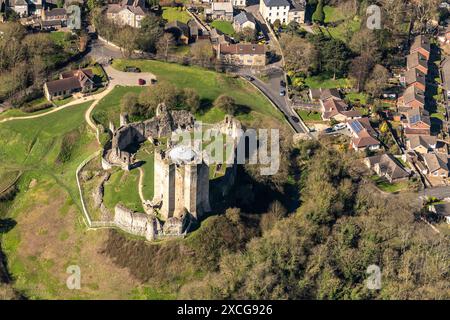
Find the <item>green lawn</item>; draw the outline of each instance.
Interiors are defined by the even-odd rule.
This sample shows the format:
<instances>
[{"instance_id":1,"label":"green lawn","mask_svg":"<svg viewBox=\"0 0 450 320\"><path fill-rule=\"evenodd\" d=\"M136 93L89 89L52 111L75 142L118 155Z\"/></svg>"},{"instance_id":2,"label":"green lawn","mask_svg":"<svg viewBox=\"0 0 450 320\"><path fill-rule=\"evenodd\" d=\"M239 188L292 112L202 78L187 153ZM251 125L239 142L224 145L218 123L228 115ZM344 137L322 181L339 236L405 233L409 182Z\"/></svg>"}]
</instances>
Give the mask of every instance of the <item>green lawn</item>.
<instances>
[{"instance_id":1,"label":"green lawn","mask_svg":"<svg viewBox=\"0 0 450 320\"><path fill-rule=\"evenodd\" d=\"M325 17L324 22L327 23L335 22L346 19L348 16L349 15L345 13L339 8L334 7L327 5L323 8L325 15Z\"/></svg>"},{"instance_id":2,"label":"green lawn","mask_svg":"<svg viewBox=\"0 0 450 320\"><path fill-rule=\"evenodd\" d=\"M392 193L394 193L405 190L408 188L408 181L402 181L395 183L390 183L384 179L376 175L375 175L371 177L371 180L376 184L379 189L385 192Z\"/></svg>"},{"instance_id":3,"label":"green lawn","mask_svg":"<svg viewBox=\"0 0 450 320\"><path fill-rule=\"evenodd\" d=\"M50 32L49 35L52 40L59 45L65 46L64 45L66 41L65 38L66 32L58 31L54 31L56 32Z\"/></svg>"},{"instance_id":4,"label":"green lawn","mask_svg":"<svg viewBox=\"0 0 450 320\"><path fill-rule=\"evenodd\" d=\"M163 10L162 17L168 21L169 22L175 21L177 20L186 23L191 19L191 16L185 11L180 8L170 7L164 7Z\"/></svg>"},{"instance_id":5,"label":"green lawn","mask_svg":"<svg viewBox=\"0 0 450 320\"><path fill-rule=\"evenodd\" d=\"M109 180L105 183L104 196L104 200L105 206L113 211L116 204L120 203L124 205L128 208L135 211L144 212L142 206L138 191L139 175L140 175L139 170L135 169L130 171L119 170L112 174Z\"/></svg>"},{"instance_id":6,"label":"green lawn","mask_svg":"<svg viewBox=\"0 0 450 320\"><path fill-rule=\"evenodd\" d=\"M112 66L122 71L125 66L135 66L140 68L144 72L152 72L160 80L165 80L172 83L180 88L191 88L196 90L200 96L202 107L202 111L196 114L196 119L207 122L216 122L223 119L224 113L220 110L212 109L212 102L220 95L225 93L234 98L237 104L250 108L250 114L241 114L236 117L248 124L262 117L273 119L279 121L283 121L283 117L281 113L271 105L271 103L255 88L241 79L194 66L187 66L150 60L133 60L115 59ZM111 110L114 103L118 105L118 101L105 104L103 110L107 107ZM96 109L101 109L102 101ZM108 96L103 99L110 99Z\"/></svg>"},{"instance_id":7,"label":"green lawn","mask_svg":"<svg viewBox=\"0 0 450 320\"><path fill-rule=\"evenodd\" d=\"M57 99L53 100L53 103L58 106L61 106L66 104L74 100L73 96L69 96L69 97L62 99Z\"/></svg>"},{"instance_id":8,"label":"green lawn","mask_svg":"<svg viewBox=\"0 0 450 320\"><path fill-rule=\"evenodd\" d=\"M325 78L321 76L313 76L305 79L305 83L308 87L313 89L326 88L350 88L351 86L350 80L345 78L337 79L333 79Z\"/></svg>"},{"instance_id":9,"label":"green lawn","mask_svg":"<svg viewBox=\"0 0 450 320\"><path fill-rule=\"evenodd\" d=\"M123 86L116 86L111 92L101 100L95 108L92 116L95 121L102 124L103 126L108 127L109 121L111 121L117 126L119 126L120 118L119 120L120 112L120 100L125 94L129 92L133 92L138 94L145 88L137 86L135 87Z\"/></svg>"},{"instance_id":10,"label":"green lawn","mask_svg":"<svg viewBox=\"0 0 450 320\"><path fill-rule=\"evenodd\" d=\"M297 109L296 112L301 118L303 121L308 122L316 122L323 121L321 117L321 113L319 112L311 112L304 110Z\"/></svg>"},{"instance_id":11,"label":"green lawn","mask_svg":"<svg viewBox=\"0 0 450 320\"><path fill-rule=\"evenodd\" d=\"M368 95L364 93L351 92L351 93L346 94L346 97L350 102L355 103L359 103L363 105L366 105L368 100Z\"/></svg>"},{"instance_id":12,"label":"green lawn","mask_svg":"<svg viewBox=\"0 0 450 320\"><path fill-rule=\"evenodd\" d=\"M211 27L215 28L223 33L229 35L233 35L235 32L232 23L228 21L227 21L216 20L211 23Z\"/></svg>"}]
</instances>

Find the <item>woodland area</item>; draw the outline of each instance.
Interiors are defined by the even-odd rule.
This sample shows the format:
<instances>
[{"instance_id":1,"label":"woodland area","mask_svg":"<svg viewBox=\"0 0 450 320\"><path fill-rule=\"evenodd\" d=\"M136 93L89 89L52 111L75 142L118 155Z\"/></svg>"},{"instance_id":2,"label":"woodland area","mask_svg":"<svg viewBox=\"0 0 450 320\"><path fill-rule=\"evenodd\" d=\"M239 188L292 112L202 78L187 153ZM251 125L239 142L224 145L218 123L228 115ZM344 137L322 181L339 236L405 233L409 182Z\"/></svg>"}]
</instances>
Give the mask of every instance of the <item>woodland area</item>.
<instances>
[{"instance_id":1,"label":"woodland area","mask_svg":"<svg viewBox=\"0 0 450 320\"><path fill-rule=\"evenodd\" d=\"M172 283L181 277L183 282L178 291L178 298L214 299L450 299L450 250L450 240L433 232L430 228L417 219L419 212L408 195L387 197L375 192L373 188L350 155L342 151L331 150L316 142L303 142L291 151L293 166L287 171L300 170L300 208L288 214L281 201L273 201L263 214L248 214L237 208L226 209L225 214L210 218L207 224L184 242L174 242L157 247L128 239L119 233L111 231L104 252L122 267L126 267L143 282L160 283ZM382 273L382 290L369 290L366 286L366 267L373 264L380 266ZM182 277L189 270L196 270L199 275L186 279ZM126 259L132 255L137 259ZM155 255L159 259L149 259Z\"/></svg>"}]
</instances>

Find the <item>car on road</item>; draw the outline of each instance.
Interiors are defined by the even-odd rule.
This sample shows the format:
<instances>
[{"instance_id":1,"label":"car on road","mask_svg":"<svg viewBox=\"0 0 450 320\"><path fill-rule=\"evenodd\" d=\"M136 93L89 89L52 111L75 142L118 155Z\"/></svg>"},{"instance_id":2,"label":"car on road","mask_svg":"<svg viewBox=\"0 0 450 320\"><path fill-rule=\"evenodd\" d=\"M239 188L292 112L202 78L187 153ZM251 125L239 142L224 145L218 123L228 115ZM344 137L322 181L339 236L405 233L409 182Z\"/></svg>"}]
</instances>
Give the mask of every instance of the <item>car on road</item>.
<instances>
[{"instance_id":1,"label":"car on road","mask_svg":"<svg viewBox=\"0 0 450 320\"><path fill-rule=\"evenodd\" d=\"M143 79L139 78L138 80L138 84L141 85L145 85L146 83L147 82Z\"/></svg>"},{"instance_id":2,"label":"car on road","mask_svg":"<svg viewBox=\"0 0 450 320\"><path fill-rule=\"evenodd\" d=\"M296 122L294 123L299 123L300 122L299 118L295 116L291 116L292 121Z\"/></svg>"},{"instance_id":3,"label":"car on road","mask_svg":"<svg viewBox=\"0 0 450 320\"><path fill-rule=\"evenodd\" d=\"M124 69L125 72L127 72L140 73L141 72L140 68L136 67L134 67L126 66Z\"/></svg>"},{"instance_id":4,"label":"car on road","mask_svg":"<svg viewBox=\"0 0 450 320\"><path fill-rule=\"evenodd\" d=\"M335 131L338 131L346 128L348 126L344 123L339 123L335 125L331 128Z\"/></svg>"},{"instance_id":5,"label":"car on road","mask_svg":"<svg viewBox=\"0 0 450 320\"><path fill-rule=\"evenodd\" d=\"M331 133L335 132L334 131L333 128L327 127L329 128L324 129L324 132L328 134Z\"/></svg>"},{"instance_id":6,"label":"car on road","mask_svg":"<svg viewBox=\"0 0 450 320\"><path fill-rule=\"evenodd\" d=\"M245 75L243 76L246 80L250 81L254 81L255 80L254 77L253 77L249 75Z\"/></svg>"}]
</instances>

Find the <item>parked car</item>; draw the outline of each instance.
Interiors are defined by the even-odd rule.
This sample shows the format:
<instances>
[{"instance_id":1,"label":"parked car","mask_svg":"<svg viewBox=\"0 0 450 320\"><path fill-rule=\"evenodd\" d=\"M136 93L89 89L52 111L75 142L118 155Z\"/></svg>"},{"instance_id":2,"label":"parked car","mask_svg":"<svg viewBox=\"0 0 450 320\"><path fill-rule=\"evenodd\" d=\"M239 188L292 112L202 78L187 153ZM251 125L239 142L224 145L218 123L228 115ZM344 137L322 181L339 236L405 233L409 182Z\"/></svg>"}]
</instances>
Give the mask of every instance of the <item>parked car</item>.
<instances>
[{"instance_id":1,"label":"parked car","mask_svg":"<svg viewBox=\"0 0 450 320\"><path fill-rule=\"evenodd\" d=\"M140 68L136 67L134 67L126 66L124 69L125 72L130 72L139 73L141 72Z\"/></svg>"},{"instance_id":2,"label":"parked car","mask_svg":"<svg viewBox=\"0 0 450 320\"><path fill-rule=\"evenodd\" d=\"M280 87L286 87L286 84L284 80L280 80Z\"/></svg>"},{"instance_id":3,"label":"parked car","mask_svg":"<svg viewBox=\"0 0 450 320\"><path fill-rule=\"evenodd\" d=\"M341 130L346 128L346 124L344 123L339 123L335 125L331 128L335 131Z\"/></svg>"},{"instance_id":4,"label":"parked car","mask_svg":"<svg viewBox=\"0 0 450 320\"><path fill-rule=\"evenodd\" d=\"M333 128L329 128L331 127L324 129L324 132L327 133L332 133L334 131Z\"/></svg>"},{"instance_id":5,"label":"parked car","mask_svg":"<svg viewBox=\"0 0 450 320\"><path fill-rule=\"evenodd\" d=\"M147 82L143 79L139 78L138 80L138 84L141 85L145 85L146 83Z\"/></svg>"},{"instance_id":6,"label":"parked car","mask_svg":"<svg viewBox=\"0 0 450 320\"><path fill-rule=\"evenodd\" d=\"M281 87L280 92L280 96L285 96L286 92L283 87L282 89Z\"/></svg>"},{"instance_id":7,"label":"parked car","mask_svg":"<svg viewBox=\"0 0 450 320\"><path fill-rule=\"evenodd\" d=\"M153 79L152 77L151 82L151 84L156 84L157 83L157 79Z\"/></svg>"}]
</instances>

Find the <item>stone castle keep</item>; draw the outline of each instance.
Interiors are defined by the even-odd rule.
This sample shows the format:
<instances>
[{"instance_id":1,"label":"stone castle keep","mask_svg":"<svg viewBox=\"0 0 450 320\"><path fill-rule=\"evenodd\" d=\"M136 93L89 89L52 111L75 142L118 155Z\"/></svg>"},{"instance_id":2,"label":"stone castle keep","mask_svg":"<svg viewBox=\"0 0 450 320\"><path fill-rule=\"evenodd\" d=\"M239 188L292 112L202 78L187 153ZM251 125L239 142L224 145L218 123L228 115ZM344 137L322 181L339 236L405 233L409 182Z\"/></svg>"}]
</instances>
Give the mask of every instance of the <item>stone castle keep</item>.
<instances>
[{"instance_id":1,"label":"stone castle keep","mask_svg":"<svg viewBox=\"0 0 450 320\"><path fill-rule=\"evenodd\" d=\"M133 212L122 205L117 205L114 214L114 224L125 231L136 235L143 236L148 240L154 240L162 237L182 235L189 231L192 222L202 218L204 213L211 211L209 195L210 191L209 174L210 170L207 158L203 159L201 150L195 150L192 146L179 144L172 146L167 139L167 147L162 146L162 140L169 138L174 131L180 132L192 132L195 119L190 112L183 110L167 110L164 104L160 104L157 109L156 116L151 119L134 123L128 123L126 116L121 115L120 126L117 130L110 124L112 135L111 141L105 146L102 156L102 168L108 170L115 166L120 167L124 170L131 170L141 165L136 162L135 156L140 144L146 141L150 141L157 147L154 152L154 198L143 200L144 213ZM226 134L236 140L237 132L241 127L240 122L231 117L227 116L222 123L217 124L217 128L221 133ZM232 183L234 178L224 180ZM226 170L234 174L235 170Z\"/></svg>"},{"instance_id":2,"label":"stone castle keep","mask_svg":"<svg viewBox=\"0 0 450 320\"><path fill-rule=\"evenodd\" d=\"M155 152L155 162L154 186L155 194L153 202L156 203L161 202L160 213L163 217L168 218L173 216L180 217L187 211L196 218L200 218L203 212L210 212L209 195L209 166L203 161L198 162L197 157L200 155L194 150L187 146L176 146L168 150L164 151Z\"/></svg>"}]
</instances>

